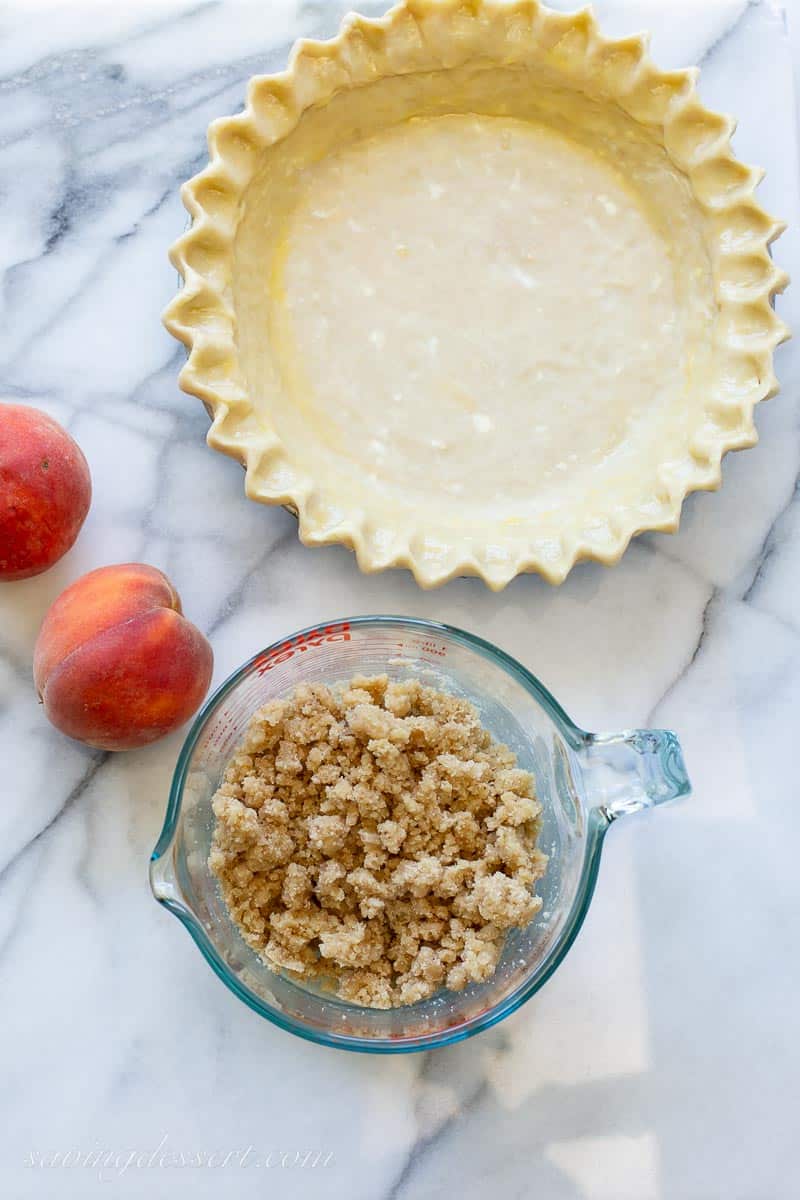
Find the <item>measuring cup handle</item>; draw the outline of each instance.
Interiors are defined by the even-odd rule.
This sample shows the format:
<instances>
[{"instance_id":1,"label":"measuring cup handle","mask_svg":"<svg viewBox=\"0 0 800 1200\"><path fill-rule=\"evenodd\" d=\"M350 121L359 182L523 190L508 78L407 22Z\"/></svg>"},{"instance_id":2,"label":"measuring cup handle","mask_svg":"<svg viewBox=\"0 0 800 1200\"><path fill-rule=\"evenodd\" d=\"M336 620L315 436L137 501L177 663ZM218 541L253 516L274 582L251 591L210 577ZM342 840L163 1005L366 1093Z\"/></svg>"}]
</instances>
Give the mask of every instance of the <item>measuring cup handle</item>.
<instances>
[{"instance_id":1,"label":"measuring cup handle","mask_svg":"<svg viewBox=\"0 0 800 1200\"><path fill-rule=\"evenodd\" d=\"M589 802L603 812L609 821L687 795L691 789L680 745L675 734L665 730L637 730L614 734L589 734L580 755Z\"/></svg>"}]
</instances>

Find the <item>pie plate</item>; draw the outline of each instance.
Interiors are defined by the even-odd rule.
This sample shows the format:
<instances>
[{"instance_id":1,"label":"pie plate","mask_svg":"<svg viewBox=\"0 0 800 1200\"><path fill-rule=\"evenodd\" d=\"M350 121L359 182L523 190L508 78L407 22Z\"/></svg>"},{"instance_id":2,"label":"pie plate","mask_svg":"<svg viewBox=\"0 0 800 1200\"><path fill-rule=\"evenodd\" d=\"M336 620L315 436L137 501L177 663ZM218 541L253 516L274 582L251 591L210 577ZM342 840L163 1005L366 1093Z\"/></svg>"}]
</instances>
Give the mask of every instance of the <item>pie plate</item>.
<instances>
[{"instance_id":1,"label":"pie plate","mask_svg":"<svg viewBox=\"0 0 800 1200\"><path fill-rule=\"evenodd\" d=\"M165 325L189 350L180 386L203 400L212 417L209 445L243 462L249 498L295 510L303 543L349 545L364 572L407 566L424 588L473 573L497 590L526 570L560 583L578 559L617 563L632 537L645 530L675 531L686 493L719 487L723 454L755 445L754 405L777 391L772 352L788 333L772 306L788 277L771 259L768 246L783 228L754 197L763 172L743 165L731 153L732 118L709 111L697 97L697 70L660 71L650 60L645 37L604 38L590 9L565 16L530 0L405 0L379 20L350 15L334 40L297 42L285 72L251 79L244 111L210 125L210 163L182 188L192 224L170 250L184 285L165 313Z\"/></svg>"}]
</instances>

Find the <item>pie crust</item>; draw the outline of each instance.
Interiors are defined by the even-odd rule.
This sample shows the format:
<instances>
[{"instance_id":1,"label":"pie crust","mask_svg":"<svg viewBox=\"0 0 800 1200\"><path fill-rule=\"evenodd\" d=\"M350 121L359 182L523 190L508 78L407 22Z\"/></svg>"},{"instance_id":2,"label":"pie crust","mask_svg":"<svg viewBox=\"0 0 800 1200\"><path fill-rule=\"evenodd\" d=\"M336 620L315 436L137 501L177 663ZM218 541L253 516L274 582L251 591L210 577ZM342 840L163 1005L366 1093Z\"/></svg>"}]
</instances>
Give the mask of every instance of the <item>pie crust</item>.
<instances>
[{"instance_id":1,"label":"pie crust","mask_svg":"<svg viewBox=\"0 0 800 1200\"><path fill-rule=\"evenodd\" d=\"M165 312L165 325L190 351L179 380L212 414L209 444L244 463L248 497L295 510L304 544L346 543L365 572L405 565L424 588L470 573L499 590L521 571L536 571L558 584L579 558L615 564L637 532L676 530L686 493L719 487L722 454L756 444L753 405L777 392L772 351L789 335L771 303L789 279L772 261L767 247L783 228L754 199L763 172L740 164L730 149L734 120L707 110L696 96L696 69L662 72L652 64L642 35L611 41L602 36L590 11L559 14L531 0L406 0L379 20L349 15L335 40L298 42L285 73L251 79L244 111L210 125L210 164L182 188L192 224L170 251L184 286Z\"/></svg>"}]
</instances>

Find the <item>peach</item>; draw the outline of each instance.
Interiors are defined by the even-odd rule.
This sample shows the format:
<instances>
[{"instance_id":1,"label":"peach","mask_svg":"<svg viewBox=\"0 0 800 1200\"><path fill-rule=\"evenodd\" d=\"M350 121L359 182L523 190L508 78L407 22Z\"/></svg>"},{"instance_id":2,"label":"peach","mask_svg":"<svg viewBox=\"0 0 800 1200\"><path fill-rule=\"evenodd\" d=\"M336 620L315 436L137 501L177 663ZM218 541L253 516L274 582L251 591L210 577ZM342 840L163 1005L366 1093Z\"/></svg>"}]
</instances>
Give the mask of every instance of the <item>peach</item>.
<instances>
[{"instance_id":1,"label":"peach","mask_svg":"<svg viewBox=\"0 0 800 1200\"><path fill-rule=\"evenodd\" d=\"M86 459L75 441L57 422L35 408L3 403L0 407L0 581L21 580L45 571L63 556L75 542L89 509L91 498L91 479Z\"/></svg>"},{"instance_id":2,"label":"peach","mask_svg":"<svg viewBox=\"0 0 800 1200\"><path fill-rule=\"evenodd\" d=\"M95 748L121 750L141 747L174 730L194 714L208 690L214 658L209 642L198 629L184 618L178 594L163 572L144 564L120 564L93 570L76 581L56 599L45 616L34 650L34 681L48 719L62 732Z\"/></svg>"}]
</instances>

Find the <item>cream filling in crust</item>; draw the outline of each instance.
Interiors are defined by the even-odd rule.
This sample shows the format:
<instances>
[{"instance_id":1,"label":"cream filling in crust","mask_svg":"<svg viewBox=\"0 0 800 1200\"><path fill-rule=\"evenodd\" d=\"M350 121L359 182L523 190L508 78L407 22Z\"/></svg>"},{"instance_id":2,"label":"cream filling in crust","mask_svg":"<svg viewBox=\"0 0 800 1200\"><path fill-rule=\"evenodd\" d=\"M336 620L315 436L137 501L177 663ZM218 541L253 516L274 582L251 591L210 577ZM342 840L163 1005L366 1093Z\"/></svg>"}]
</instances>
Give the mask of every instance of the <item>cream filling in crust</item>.
<instances>
[{"instance_id":1,"label":"cream filling in crust","mask_svg":"<svg viewBox=\"0 0 800 1200\"><path fill-rule=\"evenodd\" d=\"M685 454L699 409L691 394L707 380L712 356L713 287L700 214L684 181L655 140L617 113L554 92L523 116L463 111L408 116L390 95L384 114L360 121L354 97L320 112L307 114L258 185L240 237L239 311L260 312L262 325L240 329L240 346L256 405L260 400L294 460L305 464L334 522L352 505L369 511L375 527L391 530L435 496L438 528L477 524L559 529L566 504L588 524L624 505L657 501L659 468ZM523 89L509 72L509 96Z\"/></svg>"},{"instance_id":2,"label":"cream filling in crust","mask_svg":"<svg viewBox=\"0 0 800 1200\"><path fill-rule=\"evenodd\" d=\"M214 122L209 131L210 163L181 190L193 223L169 252L185 284L164 315L166 326L191 352L179 380L214 416L208 443L245 465L247 496L296 511L303 543L348 545L365 572L407 566L423 588L472 573L497 590L525 570L558 584L582 557L616 563L633 536L644 530L675 531L687 494L720 486L722 455L755 444L754 405L777 392L772 351L789 333L770 303L788 282L767 249L784 225L762 209L754 193L761 175L732 154L732 119L703 107L692 70L661 71L648 56L646 36L607 39L587 9L567 15L519 0L508 5L402 0L378 21L351 15L331 42L298 42L285 72L251 79L243 113Z\"/></svg>"},{"instance_id":3,"label":"cream filling in crust","mask_svg":"<svg viewBox=\"0 0 800 1200\"><path fill-rule=\"evenodd\" d=\"M631 188L615 170L559 134L515 118L455 115L411 120L323 159L308 171L275 262L271 292L284 298L277 315L275 344L293 395L317 435L375 475L417 490L435 487L492 503L528 497L532 484L545 489L563 473L592 470L683 390L686 366L669 252Z\"/></svg>"}]
</instances>

